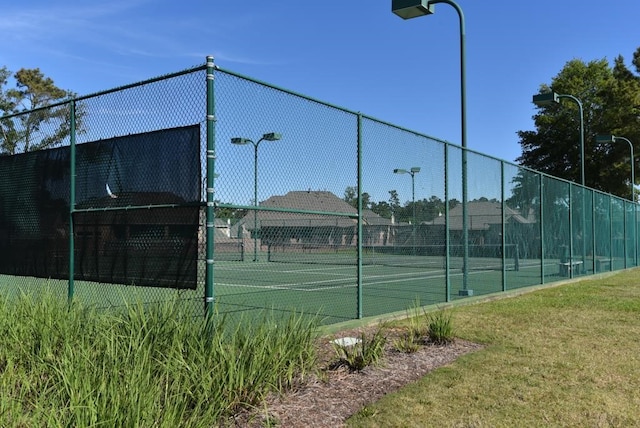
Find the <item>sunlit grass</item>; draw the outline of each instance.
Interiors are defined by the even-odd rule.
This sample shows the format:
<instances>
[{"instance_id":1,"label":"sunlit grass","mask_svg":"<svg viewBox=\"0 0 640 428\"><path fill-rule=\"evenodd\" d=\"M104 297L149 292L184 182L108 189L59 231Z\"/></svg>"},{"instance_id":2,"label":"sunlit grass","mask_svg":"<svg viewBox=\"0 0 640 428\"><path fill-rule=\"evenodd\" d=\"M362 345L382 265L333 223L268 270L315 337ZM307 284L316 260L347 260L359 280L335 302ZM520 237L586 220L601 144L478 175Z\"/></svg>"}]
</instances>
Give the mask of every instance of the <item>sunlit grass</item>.
<instances>
[{"instance_id":1,"label":"sunlit grass","mask_svg":"<svg viewBox=\"0 0 640 428\"><path fill-rule=\"evenodd\" d=\"M298 314L283 320L266 313L261 321L244 322L217 316L209 322L182 311L180 303L176 301L153 307L132 304L122 313L98 311L80 306L71 307L48 295L37 297L25 295L12 301L0 300L0 426L185 426L194 427L219 425L239 410L259 405L266 394L284 390L315 367L316 320Z\"/></svg>"},{"instance_id":2,"label":"sunlit grass","mask_svg":"<svg viewBox=\"0 0 640 428\"><path fill-rule=\"evenodd\" d=\"M420 381L388 396L351 418L349 426L383 427L390 426L460 427L603 426L640 426L640 377L636 374L640 363L640 273L637 269L602 279L595 279L547 289L516 297L452 309L457 336L485 344L484 350L459 358L455 363L432 372Z\"/></svg>"}]
</instances>

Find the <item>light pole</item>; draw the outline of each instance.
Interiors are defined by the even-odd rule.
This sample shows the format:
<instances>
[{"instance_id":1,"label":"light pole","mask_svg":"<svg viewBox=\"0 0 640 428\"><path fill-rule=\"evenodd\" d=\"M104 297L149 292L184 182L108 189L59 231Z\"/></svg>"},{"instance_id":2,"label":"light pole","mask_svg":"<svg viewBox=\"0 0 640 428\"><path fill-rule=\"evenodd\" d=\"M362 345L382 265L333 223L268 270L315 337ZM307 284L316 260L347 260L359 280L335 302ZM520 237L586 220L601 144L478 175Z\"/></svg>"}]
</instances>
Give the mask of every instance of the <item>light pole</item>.
<instances>
[{"instance_id":1,"label":"light pole","mask_svg":"<svg viewBox=\"0 0 640 428\"><path fill-rule=\"evenodd\" d=\"M420 167L411 167L410 170L400 169L395 169L392 171L396 174L410 174L412 183L412 197L413 219L412 237L413 251L413 255L416 255L416 217L415 194L415 174L420 173Z\"/></svg>"},{"instance_id":2,"label":"light pole","mask_svg":"<svg viewBox=\"0 0 640 428\"><path fill-rule=\"evenodd\" d=\"M435 13L435 4L440 3L445 3L453 7L456 11L459 18L460 36L460 80L461 102L461 125L462 167L462 198L463 258L463 286L459 293L460 296L469 296L473 295L473 291L468 289L468 265L469 249L468 244L469 238L467 204L467 152L466 99L466 71L465 60L466 56L465 39L465 21L463 12L459 5L453 0L392 0L392 12L404 19L409 19Z\"/></svg>"},{"instance_id":3,"label":"light pole","mask_svg":"<svg viewBox=\"0 0 640 428\"><path fill-rule=\"evenodd\" d=\"M614 143L619 140L625 141L629 144L630 151L631 161L630 159L631 167L631 199L634 204L636 203L635 190L635 173L634 171L635 167L635 163L633 145L630 140L624 137L619 137L612 135L596 135L596 142L601 143ZM636 244L638 241L638 226L637 213L638 211L636 207L634 207L634 220L635 240ZM633 247L636 247L635 254L635 266L639 265L638 264L638 255L637 244ZM626 251L626 244L625 246L625 253Z\"/></svg>"},{"instance_id":4,"label":"light pole","mask_svg":"<svg viewBox=\"0 0 640 428\"><path fill-rule=\"evenodd\" d=\"M257 194L258 184L258 150L259 144L263 141L277 141L283 137L280 133L265 133L257 142L247 138L235 137L231 139L231 144L241 145L252 144L254 148L254 227L253 231L254 239L254 262L258 261L257 231L257 216L258 198Z\"/></svg>"},{"instance_id":5,"label":"light pole","mask_svg":"<svg viewBox=\"0 0 640 428\"><path fill-rule=\"evenodd\" d=\"M565 98L569 99L576 103L579 109L580 129L580 163L582 192L585 191L585 161L584 138L584 115L582 102L575 96L567 94L558 94L552 91L550 92L534 95L532 100L534 104L540 107L560 103L560 99ZM586 269L586 244L585 239L586 235L584 192L581 198L582 202L582 263L583 269ZM595 269L595 261L594 263L594 271ZM573 276L573 268L571 271Z\"/></svg>"},{"instance_id":6,"label":"light pole","mask_svg":"<svg viewBox=\"0 0 640 428\"><path fill-rule=\"evenodd\" d=\"M580 118L580 153L581 175L581 182L582 186L585 186L585 162L584 139L584 115L582 102L579 99L572 95L564 94L558 94L554 92L550 92L539 94L533 96L533 103L540 107L555 104L559 104L561 98L567 98L572 100L578 105Z\"/></svg>"},{"instance_id":7,"label":"light pole","mask_svg":"<svg viewBox=\"0 0 640 428\"><path fill-rule=\"evenodd\" d=\"M634 169L635 163L633 146L630 140L626 138L612 135L596 135L596 143L614 143L619 140L625 141L629 144L630 151L631 161L630 159L631 167L631 199L634 203L636 202L635 193L635 174Z\"/></svg>"}]
</instances>

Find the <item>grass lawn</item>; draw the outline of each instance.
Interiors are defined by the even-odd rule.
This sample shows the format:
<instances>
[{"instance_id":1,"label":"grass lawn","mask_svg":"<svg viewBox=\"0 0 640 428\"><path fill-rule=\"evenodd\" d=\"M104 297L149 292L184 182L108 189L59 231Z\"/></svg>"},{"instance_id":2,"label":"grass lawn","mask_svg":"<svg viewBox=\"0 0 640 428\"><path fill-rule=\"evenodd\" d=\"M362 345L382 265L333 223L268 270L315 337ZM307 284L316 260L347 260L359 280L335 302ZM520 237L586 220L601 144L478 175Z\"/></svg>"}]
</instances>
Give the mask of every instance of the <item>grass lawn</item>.
<instances>
[{"instance_id":1,"label":"grass lawn","mask_svg":"<svg viewBox=\"0 0 640 428\"><path fill-rule=\"evenodd\" d=\"M420 380L364 409L350 419L348 426L355 427L423 426L428 427L510 427L571 426L579 427L640 426L640 307L640 270L634 269L615 275L563 285L509 298L451 309L457 336L487 345L482 351L464 356L451 365L438 369Z\"/></svg>"}]
</instances>

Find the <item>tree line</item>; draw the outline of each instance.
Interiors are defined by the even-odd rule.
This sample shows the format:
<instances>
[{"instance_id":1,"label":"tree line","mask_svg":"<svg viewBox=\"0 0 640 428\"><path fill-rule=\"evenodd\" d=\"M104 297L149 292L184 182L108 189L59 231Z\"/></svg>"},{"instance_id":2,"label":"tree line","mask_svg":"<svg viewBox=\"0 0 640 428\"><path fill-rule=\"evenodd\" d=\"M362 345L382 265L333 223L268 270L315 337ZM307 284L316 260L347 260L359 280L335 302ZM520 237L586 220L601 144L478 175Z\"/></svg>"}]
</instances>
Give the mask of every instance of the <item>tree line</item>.
<instances>
[{"instance_id":1,"label":"tree line","mask_svg":"<svg viewBox=\"0 0 640 428\"><path fill-rule=\"evenodd\" d=\"M415 213L415 223L419 224L425 222L429 222L440 216L444 215L445 211L445 201L435 196L413 201L408 201L401 205L397 190L389 190L389 200L376 202L371 201L371 196L367 193L363 191L362 198L362 208L366 210L370 210L384 218L389 219L393 217L396 223L413 223ZM348 186L345 190L343 200L355 208L358 206L358 196L357 187L353 186ZM461 202L452 198L449 202L449 209L453 208ZM480 198L479 201L489 201L485 198Z\"/></svg>"}]
</instances>

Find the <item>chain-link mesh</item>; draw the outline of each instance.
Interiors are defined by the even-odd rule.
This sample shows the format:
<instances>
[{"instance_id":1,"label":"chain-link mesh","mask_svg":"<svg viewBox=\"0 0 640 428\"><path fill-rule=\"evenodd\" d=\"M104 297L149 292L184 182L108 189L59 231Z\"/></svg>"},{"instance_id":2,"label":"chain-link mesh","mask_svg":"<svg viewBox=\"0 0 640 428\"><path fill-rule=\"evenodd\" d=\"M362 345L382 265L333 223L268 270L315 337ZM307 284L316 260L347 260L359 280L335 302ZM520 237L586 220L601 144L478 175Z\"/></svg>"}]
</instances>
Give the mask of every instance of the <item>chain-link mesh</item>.
<instances>
[{"instance_id":1,"label":"chain-link mesh","mask_svg":"<svg viewBox=\"0 0 640 428\"><path fill-rule=\"evenodd\" d=\"M638 205L627 201L523 168L402 128L229 72L204 66L38 110L1 118L3 155L0 162L0 292L7 295L47 287L59 294L106 308L137 301L148 304L178 297L199 316L214 301L218 312L231 313L266 309L319 314L327 323L405 310L416 303L434 304L638 265Z\"/></svg>"},{"instance_id":2,"label":"chain-link mesh","mask_svg":"<svg viewBox=\"0 0 640 428\"><path fill-rule=\"evenodd\" d=\"M508 259L513 258L513 267L505 270L504 288L509 289L530 286L540 283L542 271L541 222L541 176L523 168L505 164L503 178L504 204L504 234L505 252Z\"/></svg>"}]
</instances>

